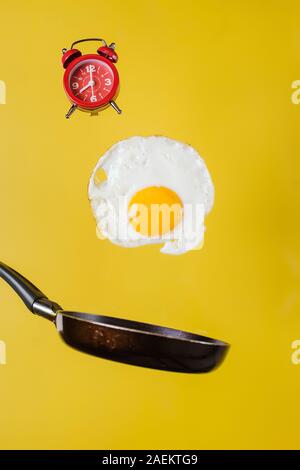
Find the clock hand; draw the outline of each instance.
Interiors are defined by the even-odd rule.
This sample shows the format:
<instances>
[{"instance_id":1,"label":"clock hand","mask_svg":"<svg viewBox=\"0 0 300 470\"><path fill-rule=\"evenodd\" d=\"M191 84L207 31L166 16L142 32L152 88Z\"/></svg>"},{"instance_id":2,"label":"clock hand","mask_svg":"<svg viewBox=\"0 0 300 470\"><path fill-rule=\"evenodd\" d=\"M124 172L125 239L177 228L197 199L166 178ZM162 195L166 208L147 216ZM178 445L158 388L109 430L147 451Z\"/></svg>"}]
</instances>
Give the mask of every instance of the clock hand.
<instances>
[{"instance_id":1,"label":"clock hand","mask_svg":"<svg viewBox=\"0 0 300 470\"><path fill-rule=\"evenodd\" d=\"M93 81L89 81L89 83L79 90L79 93L81 93L89 88L89 87L94 85L94 82Z\"/></svg>"},{"instance_id":2,"label":"clock hand","mask_svg":"<svg viewBox=\"0 0 300 470\"><path fill-rule=\"evenodd\" d=\"M80 89L79 93L81 93L88 89L90 86L92 89L92 95L94 95L94 91L93 86L94 88L95 83L92 76L92 72L90 70L90 81L86 84L88 85L86 85Z\"/></svg>"},{"instance_id":3,"label":"clock hand","mask_svg":"<svg viewBox=\"0 0 300 470\"><path fill-rule=\"evenodd\" d=\"M93 80L92 71L90 66L90 81L89 83L91 84L92 92L92 96L94 96L94 89L93 87L95 83Z\"/></svg>"}]
</instances>

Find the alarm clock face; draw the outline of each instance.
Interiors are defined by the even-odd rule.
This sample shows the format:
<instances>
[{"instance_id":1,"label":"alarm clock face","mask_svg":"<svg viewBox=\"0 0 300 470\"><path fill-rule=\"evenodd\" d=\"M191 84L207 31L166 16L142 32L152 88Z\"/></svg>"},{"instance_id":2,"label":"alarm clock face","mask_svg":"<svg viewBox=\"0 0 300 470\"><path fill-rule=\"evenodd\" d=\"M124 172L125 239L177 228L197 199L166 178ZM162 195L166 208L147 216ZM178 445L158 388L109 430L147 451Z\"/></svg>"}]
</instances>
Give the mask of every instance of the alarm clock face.
<instances>
[{"instance_id":1,"label":"alarm clock face","mask_svg":"<svg viewBox=\"0 0 300 470\"><path fill-rule=\"evenodd\" d=\"M94 109L107 105L116 95L119 83L118 73L114 65L108 59L92 54L79 57L70 64L65 73L64 81L65 89L71 101L75 103L80 107L84 109Z\"/></svg>"}]
</instances>

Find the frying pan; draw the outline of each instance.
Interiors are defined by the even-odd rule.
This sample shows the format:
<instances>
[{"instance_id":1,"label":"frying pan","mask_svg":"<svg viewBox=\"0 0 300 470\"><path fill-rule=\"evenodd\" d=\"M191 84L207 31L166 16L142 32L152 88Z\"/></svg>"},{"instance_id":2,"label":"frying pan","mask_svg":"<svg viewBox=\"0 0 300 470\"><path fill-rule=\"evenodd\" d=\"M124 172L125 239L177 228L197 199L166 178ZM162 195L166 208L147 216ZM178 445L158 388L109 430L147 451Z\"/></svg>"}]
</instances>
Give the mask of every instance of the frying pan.
<instances>
[{"instance_id":1,"label":"frying pan","mask_svg":"<svg viewBox=\"0 0 300 470\"><path fill-rule=\"evenodd\" d=\"M169 328L144 323L105 316L63 310L57 303L52 301L29 281L13 269L0 262L0 275L16 292L31 312L47 319L54 323L60 335L67 344L80 351L100 357L128 364L169 371L193 373L207 372L213 369L223 361L229 347L227 343L203 336Z\"/></svg>"}]
</instances>

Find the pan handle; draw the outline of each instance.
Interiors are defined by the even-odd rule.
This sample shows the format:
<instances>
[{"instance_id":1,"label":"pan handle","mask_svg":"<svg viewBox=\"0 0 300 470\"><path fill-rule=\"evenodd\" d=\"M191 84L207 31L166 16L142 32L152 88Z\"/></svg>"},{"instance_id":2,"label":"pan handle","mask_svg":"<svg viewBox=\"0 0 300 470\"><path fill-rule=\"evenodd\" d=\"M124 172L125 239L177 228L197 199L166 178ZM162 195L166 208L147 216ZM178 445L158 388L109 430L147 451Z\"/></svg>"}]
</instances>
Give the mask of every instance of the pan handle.
<instances>
[{"instance_id":1,"label":"pan handle","mask_svg":"<svg viewBox=\"0 0 300 470\"><path fill-rule=\"evenodd\" d=\"M50 309L55 316L55 310L62 309L59 305L54 302L50 301L46 295L35 286L28 280L19 273L10 267L1 262L0 263L0 277L8 283L20 297L26 306L31 312L40 314L43 316L48 318L50 314L46 315L45 311Z\"/></svg>"}]
</instances>

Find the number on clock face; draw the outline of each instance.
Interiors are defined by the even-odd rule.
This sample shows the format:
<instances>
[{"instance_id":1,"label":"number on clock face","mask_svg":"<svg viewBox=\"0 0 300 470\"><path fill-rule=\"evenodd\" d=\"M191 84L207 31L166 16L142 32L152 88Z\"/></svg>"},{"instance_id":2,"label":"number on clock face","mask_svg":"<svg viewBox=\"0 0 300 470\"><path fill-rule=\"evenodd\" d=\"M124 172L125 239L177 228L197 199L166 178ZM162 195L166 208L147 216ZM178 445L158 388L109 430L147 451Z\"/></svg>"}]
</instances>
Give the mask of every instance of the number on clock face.
<instances>
[{"instance_id":1,"label":"number on clock face","mask_svg":"<svg viewBox=\"0 0 300 470\"><path fill-rule=\"evenodd\" d=\"M100 60L87 60L79 63L72 72L70 78L70 86L73 93L76 98L87 104L92 103L102 102L112 89L114 80L113 72L108 65Z\"/></svg>"}]
</instances>

